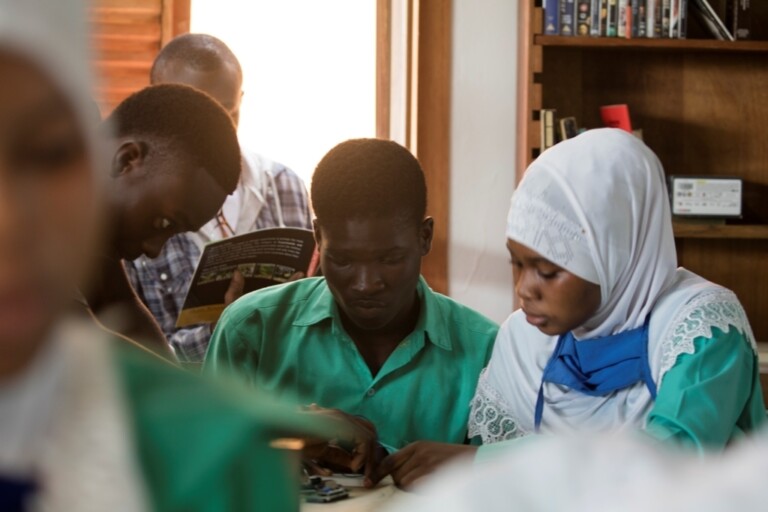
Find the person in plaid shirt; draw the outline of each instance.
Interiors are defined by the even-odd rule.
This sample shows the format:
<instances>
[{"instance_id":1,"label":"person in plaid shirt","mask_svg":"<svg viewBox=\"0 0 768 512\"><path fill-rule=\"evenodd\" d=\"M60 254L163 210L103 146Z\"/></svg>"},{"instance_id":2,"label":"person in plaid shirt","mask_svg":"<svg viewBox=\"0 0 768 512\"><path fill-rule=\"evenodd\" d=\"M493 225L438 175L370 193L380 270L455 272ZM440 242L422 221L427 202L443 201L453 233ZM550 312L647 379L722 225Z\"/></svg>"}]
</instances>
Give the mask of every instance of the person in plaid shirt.
<instances>
[{"instance_id":1,"label":"person in plaid shirt","mask_svg":"<svg viewBox=\"0 0 768 512\"><path fill-rule=\"evenodd\" d=\"M228 197L216 217L197 232L176 235L167 241L160 255L153 259L143 256L135 260L125 262L128 275L138 295L159 323L169 343L182 363L197 364L203 361L213 327L207 324L178 329L175 325L204 243L261 229L276 227L294 227L312 229L310 208L305 185L293 171L279 163L273 162L243 147L241 142L242 172L237 189ZM163 48L153 64L151 75L152 83L180 83L194 87L209 94L227 110L237 127L242 93L242 71L237 58L223 42L213 36L202 34L187 34L176 38Z\"/></svg>"}]
</instances>

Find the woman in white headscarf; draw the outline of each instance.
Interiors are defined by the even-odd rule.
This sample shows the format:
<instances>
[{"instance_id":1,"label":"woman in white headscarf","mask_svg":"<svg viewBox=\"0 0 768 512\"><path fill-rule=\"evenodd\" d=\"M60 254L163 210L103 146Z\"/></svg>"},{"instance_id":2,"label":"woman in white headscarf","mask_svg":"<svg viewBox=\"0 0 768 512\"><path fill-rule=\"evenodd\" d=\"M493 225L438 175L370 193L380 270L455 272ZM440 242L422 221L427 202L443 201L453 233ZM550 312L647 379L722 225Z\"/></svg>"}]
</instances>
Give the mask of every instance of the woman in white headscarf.
<instances>
[{"instance_id":1,"label":"woman in white headscarf","mask_svg":"<svg viewBox=\"0 0 768 512\"><path fill-rule=\"evenodd\" d=\"M285 454L268 446L273 435L312 430L294 412L264 403L256 396L202 381L149 356L133 345L113 341L91 323L69 316L75 290L82 285L97 238L99 175L94 123L99 122L91 101L82 6L75 0L0 0L0 275L0 510L100 511L182 510L197 511L243 510L295 510L299 505L291 465Z\"/></svg>"},{"instance_id":2,"label":"woman in white headscarf","mask_svg":"<svg viewBox=\"0 0 768 512\"><path fill-rule=\"evenodd\" d=\"M638 139L618 129L593 130L551 148L531 165L512 198L507 231L507 244L514 268L515 288L521 307L501 326L491 361L480 377L469 420L470 436L480 436L484 445L537 433L557 433L581 430L610 431L641 428L656 439L674 441L701 449L723 447L734 438L763 424L765 416L754 337L744 311L734 293L678 266L663 168L654 153Z\"/></svg>"}]
</instances>

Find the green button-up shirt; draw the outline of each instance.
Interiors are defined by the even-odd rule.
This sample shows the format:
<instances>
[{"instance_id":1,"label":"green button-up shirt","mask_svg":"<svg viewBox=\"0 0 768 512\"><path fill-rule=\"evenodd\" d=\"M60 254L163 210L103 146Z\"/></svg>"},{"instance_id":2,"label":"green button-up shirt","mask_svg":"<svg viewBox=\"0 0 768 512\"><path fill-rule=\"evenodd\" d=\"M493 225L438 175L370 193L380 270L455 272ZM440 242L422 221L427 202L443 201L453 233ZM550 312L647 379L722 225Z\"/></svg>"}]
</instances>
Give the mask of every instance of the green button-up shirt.
<instances>
[{"instance_id":1,"label":"green button-up shirt","mask_svg":"<svg viewBox=\"0 0 768 512\"><path fill-rule=\"evenodd\" d=\"M465 442L468 411L479 374L489 359L498 326L480 314L430 289L422 278L416 290L421 301L420 316L414 331L402 341L374 377L351 339L343 328L336 303L323 278L311 278L261 290L244 296L229 307L218 322L206 358L205 369L214 373L233 370L243 374L253 386L284 397L288 395L304 403L312 403L366 417L375 424L382 444L389 449L398 449L413 441L422 440L461 443Z\"/></svg>"}]
</instances>

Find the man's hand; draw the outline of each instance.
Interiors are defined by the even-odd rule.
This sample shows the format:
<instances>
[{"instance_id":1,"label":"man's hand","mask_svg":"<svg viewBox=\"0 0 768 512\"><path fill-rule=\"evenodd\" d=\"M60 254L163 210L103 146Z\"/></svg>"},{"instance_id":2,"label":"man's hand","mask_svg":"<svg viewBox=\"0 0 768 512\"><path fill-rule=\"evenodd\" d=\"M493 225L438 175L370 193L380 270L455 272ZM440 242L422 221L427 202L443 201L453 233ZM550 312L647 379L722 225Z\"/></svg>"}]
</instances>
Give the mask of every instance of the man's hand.
<instances>
[{"instance_id":1,"label":"man's hand","mask_svg":"<svg viewBox=\"0 0 768 512\"><path fill-rule=\"evenodd\" d=\"M316 461L318 465L324 467L328 466L350 472L356 473L363 469L366 478L371 478L377 462L382 456L378 442L376 429L370 421L362 417L350 415L340 410L322 408L312 404L305 410L310 414L317 414L337 421L340 426L336 439L330 442L319 442L308 440L303 451L304 458Z\"/></svg>"},{"instance_id":2,"label":"man's hand","mask_svg":"<svg viewBox=\"0 0 768 512\"><path fill-rule=\"evenodd\" d=\"M395 483L400 487L409 488L418 482L421 478L430 474L455 457L463 455L473 455L478 447L473 446L423 441L417 441L390 455L384 459L373 474L371 480L366 482L366 486L373 487L387 475L391 475Z\"/></svg>"}]
</instances>

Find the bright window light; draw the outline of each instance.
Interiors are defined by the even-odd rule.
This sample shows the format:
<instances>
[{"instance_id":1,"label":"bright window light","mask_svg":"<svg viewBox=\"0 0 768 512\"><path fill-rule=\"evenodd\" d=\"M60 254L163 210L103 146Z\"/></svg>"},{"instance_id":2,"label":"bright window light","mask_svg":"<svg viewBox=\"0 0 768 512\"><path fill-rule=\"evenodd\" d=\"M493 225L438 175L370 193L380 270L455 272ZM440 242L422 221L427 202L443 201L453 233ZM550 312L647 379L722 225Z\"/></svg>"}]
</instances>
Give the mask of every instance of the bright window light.
<instances>
[{"instance_id":1,"label":"bright window light","mask_svg":"<svg viewBox=\"0 0 768 512\"><path fill-rule=\"evenodd\" d=\"M244 71L243 99L239 133L244 145L267 157L289 166L308 183L319 159L334 145L349 138L375 136L375 105L376 1L369 0L192 0L192 31L208 33L222 39L238 56Z\"/></svg>"}]
</instances>

